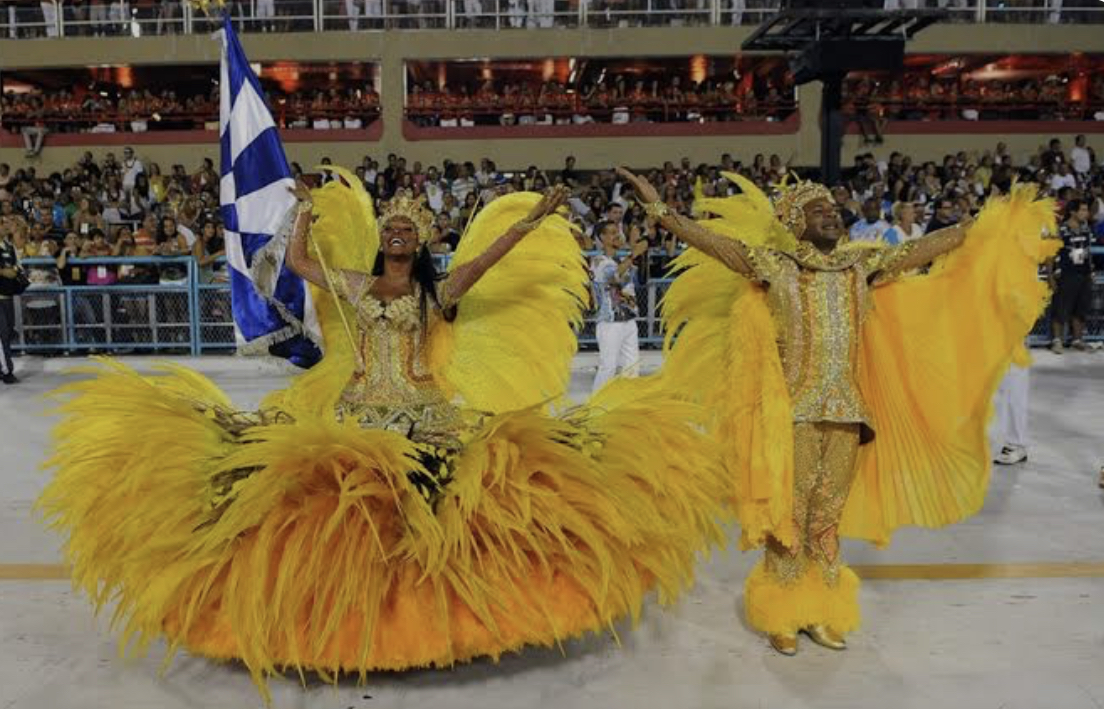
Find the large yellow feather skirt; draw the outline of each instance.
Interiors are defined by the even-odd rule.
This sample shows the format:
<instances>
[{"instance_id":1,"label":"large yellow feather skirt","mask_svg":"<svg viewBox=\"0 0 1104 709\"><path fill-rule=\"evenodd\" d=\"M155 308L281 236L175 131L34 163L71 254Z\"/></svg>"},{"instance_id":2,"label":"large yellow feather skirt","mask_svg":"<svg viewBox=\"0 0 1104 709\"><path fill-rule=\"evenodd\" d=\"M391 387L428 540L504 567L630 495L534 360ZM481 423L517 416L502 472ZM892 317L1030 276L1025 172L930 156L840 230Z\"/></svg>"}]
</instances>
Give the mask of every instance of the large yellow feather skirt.
<instances>
[{"instance_id":1,"label":"large yellow feather skirt","mask_svg":"<svg viewBox=\"0 0 1104 709\"><path fill-rule=\"evenodd\" d=\"M289 668L331 673L446 666L480 656L495 657L526 645L549 645L638 614L648 590L657 589L660 602L671 602L692 580L696 553L720 541L728 481L708 443L685 422L695 416L685 404L651 390L646 381L615 383L589 405L554 416L535 408L487 417L474 427L453 465L451 481L431 500L410 480L421 467L413 442L390 431L364 429L331 416L247 418L234 413L226 396L205 378L184 368L168 367L158 376L142 376L121 364L105 362L64 390L51 465L56 471L38 506L66 537L65 551L76 584L100 607L111 606L125 645L140 650L158 638L204 656L242 659L263 689L265 676Z\"/></svg>"}]
</instances>

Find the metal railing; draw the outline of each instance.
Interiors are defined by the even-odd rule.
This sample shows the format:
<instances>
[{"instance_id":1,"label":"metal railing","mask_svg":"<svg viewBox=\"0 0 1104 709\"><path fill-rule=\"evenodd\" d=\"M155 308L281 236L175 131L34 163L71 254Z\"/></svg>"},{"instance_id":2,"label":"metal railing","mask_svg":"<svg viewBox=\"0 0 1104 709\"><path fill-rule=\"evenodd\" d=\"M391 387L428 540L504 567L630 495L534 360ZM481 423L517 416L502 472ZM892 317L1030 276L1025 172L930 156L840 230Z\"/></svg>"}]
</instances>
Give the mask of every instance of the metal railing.
<instances>
[{"instance_id":1,"label":"metal railing","mask_svg":"<svg viewBox=\"0 0 1104 709\"><path fill-rule=\"evenodd\" d=\"M780 10L777 0L230 0L226 6L239 32L296 32L452 29L535 29L573 27L599 28L657 26L756 25ZM196 10L189 3L171 0L154 3L133 3L128 0L105 1L99 4L63 2L7 2L0 10L0 37L138 36L211 32L218 23ZM1076 23L1104 23L1104 3L1086 0L886 0L885 7L892 9L940 8L948 11L951 21L1039 24Z\"/></svg>"},{"instance_id":2,"label":"metal railing","mask_svg":"<svg viewBox=\"0 0 1104 709\"><path fill-rule=\"evenodd\" d=\"M34 285L15 300L15 350L26 353L61 354L156 352L194 355L233 352L236 346L228 283L201 283L200 271L192 257L166 258L123 258L71 259L67 265L89 268L99 266L175 266L186 268L186 277L170 283L90 285L78 286ZM636 320L642 347L657 348L663 345L664 334L659 306L673 279L649 278L637 291L641 314ZM1104 342L1104 273L1097 274L1091 314L1086 324L1086 341ZM594 313L590 313L578 334L580 348L596 348ZM1050 341L1049 314L1040 319L1030 337L1031 345L1042 345ZM23 264L29 270L57 269L53 258L24 259ZM449 255L435 256L439 269L447 268ZM1104 247L1093 247L1094 256L1104 257Z\"/></svg>"},{"instance_id":3,"label":"metal railing","mask_svg":"<svg viewBox=\"0 0 1104 709\"><path fill-rule=\"evenodd\" d=\"M116 269L139 266L163 268L171 265L182 271L184 276L170 282L131 284L122 279L111 284L65 286L46 283L34 285L15 300L16 351L39 353L69 353L153 351L199 354L203 351L200 324L200 289L197 282L198 267L192 257L102 258L70 259L65 267ZM35 282L35 270L49 277L57 275L57 262L49 258L34 258L22 261ZM233 344L232 322L229 342Z\"/></svg>"}]
</instances>

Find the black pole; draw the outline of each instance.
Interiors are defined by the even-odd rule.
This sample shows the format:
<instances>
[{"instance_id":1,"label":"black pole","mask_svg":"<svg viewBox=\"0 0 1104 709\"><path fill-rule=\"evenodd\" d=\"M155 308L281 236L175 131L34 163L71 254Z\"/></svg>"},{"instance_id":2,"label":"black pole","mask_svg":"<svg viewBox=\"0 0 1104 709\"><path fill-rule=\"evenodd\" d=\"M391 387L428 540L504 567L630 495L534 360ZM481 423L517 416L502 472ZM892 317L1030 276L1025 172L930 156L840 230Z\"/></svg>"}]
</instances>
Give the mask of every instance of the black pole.
<instances>
[{"instance_id":1,"label":"black pole","mask_svg":"<svg viewBox=\"0 0 1104 709\"><path fill-rule=\"evenodd\" d=\"M828 185L835 185L841 180L842 147L844 130L844 116L842 110L842 93L844 74L835 72L822 75L821 152L821 180Z\"/></svg>"}]
</instances>

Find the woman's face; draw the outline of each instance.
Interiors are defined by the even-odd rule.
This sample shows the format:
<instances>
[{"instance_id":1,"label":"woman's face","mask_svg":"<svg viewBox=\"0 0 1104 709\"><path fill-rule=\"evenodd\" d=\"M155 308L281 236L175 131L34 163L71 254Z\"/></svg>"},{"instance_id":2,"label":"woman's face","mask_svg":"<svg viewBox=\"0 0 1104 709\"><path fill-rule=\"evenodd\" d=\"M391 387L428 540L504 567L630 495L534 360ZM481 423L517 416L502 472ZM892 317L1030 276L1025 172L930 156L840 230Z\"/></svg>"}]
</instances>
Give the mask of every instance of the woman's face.
<instances>
[{"instance_id":1,"label":"woman's face","mask_svg":"<svg viewBox=\"0 0 1104 709\"><path fill-rule=\"evenodd\" d=\"M90 201L86 198L82 198L79 203L79 209L84 212L89 211L90 207Z\"/></svg>"},{"instance_id":2,"label":"woman's face","mask_svg":"<svg viewBox=\"0 0 1104 709\"><path fill-rule=\"evenodd\" d=\"M209 222L204 225L202 234L204 239L209 239L215 237L217 234L217 230L215 225L213 222Z\"/></svg>"},{"instance_id":3,"label":"woman's face","mask_svg":"<svg viewBox=\"0 0 1104 709\"><path fill-rule=\"evenodd\" d=\"M171 235L175 234L176 230L176 225L175 221L171 218L165 218L162 222L162 229L166 235Z\"/></svg>"},{"instance_id":4,"label":"woman's face","mask_svg":"<svg viewBox=\"0 0 1104 709\"><path fill-rule=\"evenodd\" d=\"M382 235L382 249L385 255L391 257L412 257L418 249L418 234L412 221L404 217L394 217L383 224Z\"/></svg>"}]
</instances>

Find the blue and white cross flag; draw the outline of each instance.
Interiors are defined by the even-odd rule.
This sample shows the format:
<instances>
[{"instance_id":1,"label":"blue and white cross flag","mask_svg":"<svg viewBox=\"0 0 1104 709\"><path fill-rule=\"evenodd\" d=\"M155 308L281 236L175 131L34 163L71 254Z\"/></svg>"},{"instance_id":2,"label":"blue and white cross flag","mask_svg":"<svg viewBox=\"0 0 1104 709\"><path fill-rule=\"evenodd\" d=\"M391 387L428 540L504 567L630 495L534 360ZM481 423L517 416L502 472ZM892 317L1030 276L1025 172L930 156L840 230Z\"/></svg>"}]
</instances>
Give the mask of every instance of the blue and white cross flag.
<instances>
[{"instance_id":1,"label":"blue and white cross flag","mask_svg":"<svg viewBox=\"0 0 1104 709\"><path fill-rule=\"evenodd\" d=\"M321 358L321 333L307 283L288 269L284 262L294 216L295 198L288 190L294 183L276 125L264 100L263 90L246 57L227 15L223 18L220 84L220 131L221 165L220 203L231 288L231 301L239 353L266 353L285 358L302 368L310 367Z\"/></svg>"}]
</instances>

